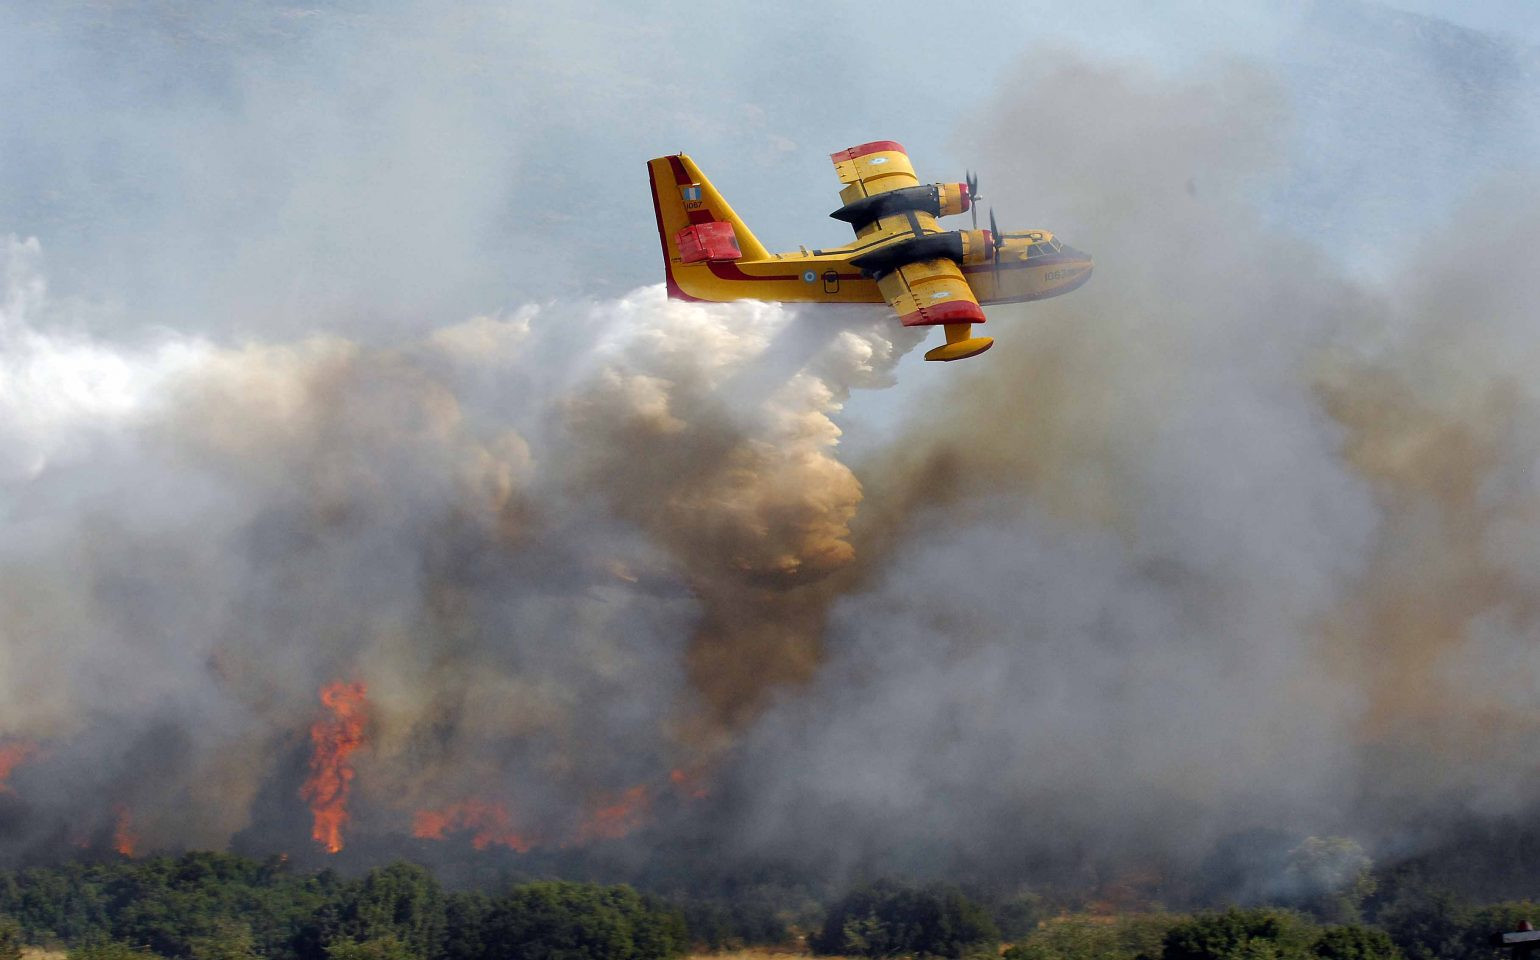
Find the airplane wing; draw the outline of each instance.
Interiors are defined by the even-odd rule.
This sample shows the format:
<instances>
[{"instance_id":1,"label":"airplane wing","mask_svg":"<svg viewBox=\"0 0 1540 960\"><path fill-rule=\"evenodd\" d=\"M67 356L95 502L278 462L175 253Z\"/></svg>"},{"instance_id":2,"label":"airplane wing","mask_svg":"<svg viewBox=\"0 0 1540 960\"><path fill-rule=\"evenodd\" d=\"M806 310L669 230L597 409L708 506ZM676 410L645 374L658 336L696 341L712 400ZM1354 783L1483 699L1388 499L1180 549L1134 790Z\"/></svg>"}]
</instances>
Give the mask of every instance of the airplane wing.
<instances>
[{"instance_id":1,"label":"airplane wing","mask_svg":"<svg viewBox=\"0 0 1540 960\"><path fill-rule=\"evenodd\" d=\"M837 175L846 188L840 193L845 202L905 187L917 186L919 182L905 150L900 144L892 141L874 141L849 148L831 155Z\"/></svg>"},{"instance_id":2,"label":"airplane wing","mask_svg":"<svg viewBox=\"0 0 1540 960\"><path fill-rule=\"evenodd\" d=\"M852 223L858 238L879 249L851 261L876 278L880 292L905 326L944 325L947 343L926 353L926 360L955 360L974 356L992 347L992 338L971 336L972 323L985 322L985 316L956 259L936 254L955 245L957 259L966 259L968 238L941 230L935 215L968 209L961 184L921 187L904 147L894 141L874 141L830 155L843 188L840 195L845 206L832 216ZM888 245L888 239L901 236L913 238ZM910 262L901 262L909 256L918 257Z\"/></svg>"},{"instance_id":3,"label":"airplane wing","mask_svg":"<svg viewBox=\"0 0 1540 960\"><path fill-rule=\"evenodd\" d=\"M879 290L905 326L944 325L948 343L925 353L926 360L955 360L974 356L987 350L994 343L990 337L971 337L971 324L985 321L985 316L958 265L950 259L936 259L904 264L877 278Z\"/></svg>"},{"instance_id":4,"label":"airplane wing","mask_svg":"<svg viewBox=\"0 0 1540 960\"><path fill-rule=\"evenodd\" d=\"M971 191L966 183L920 184L904 148L894 141L876 141L848 148L830 156L842 185L840 196L844 205L830 216L852 224L858 238L873 241L889 235L907 234L917 236L943 232L937 221L937 216L963 212L971 206Z\"/></svg>"}]
</instances>

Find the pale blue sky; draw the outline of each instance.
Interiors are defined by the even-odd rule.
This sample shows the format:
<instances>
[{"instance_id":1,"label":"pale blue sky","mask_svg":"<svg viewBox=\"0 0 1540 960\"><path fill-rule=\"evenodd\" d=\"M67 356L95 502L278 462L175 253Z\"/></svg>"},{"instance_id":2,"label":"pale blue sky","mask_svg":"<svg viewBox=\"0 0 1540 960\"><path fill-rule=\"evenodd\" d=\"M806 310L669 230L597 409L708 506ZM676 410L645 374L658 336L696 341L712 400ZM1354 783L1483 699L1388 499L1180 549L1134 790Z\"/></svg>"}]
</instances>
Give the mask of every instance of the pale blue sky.
<instances>
[{"instance_id":1,"label":"pale blue sky","mask_svg":"<svg viewBox=\"0 0 1540 960\"><path fill-rule=\"evenodd\" d=\"M856 5L727 3L669 11L601 0L548 4L146 2L134 4L0 2L0 230L40 237L55 290L107 308L88 312L105 332L157 323L230 334L287 336L318 328L400 334L535 298L610 296L659 278L643 161L680 148L692 153L771 247L839 240L827 154L855 142L888 137L908 144L924 176L951 180L981 161L967 135L1051 51L1173 74L1236 60L1260 65L1296 100L1299 156L1283 158L1296 173L1275 185L1277 209L1313 222L1324 218L1346 249L1377 249L1401 220L1435 212L1474 176L1530 152L1511 77L1540 17L1527 3L1402 4L1488 30L1512 26L1512 39L1421 48L1422 34L1371 5L1326 0L1311 4L1185 0L1154 4L1096 0L1068 5L1040 0L948 13L920 0L892 3L869 25ZM1013 171L983 167L986 189ZM1476 137L1474 152L1442 146Z\"/></svg>"}]
</instances>

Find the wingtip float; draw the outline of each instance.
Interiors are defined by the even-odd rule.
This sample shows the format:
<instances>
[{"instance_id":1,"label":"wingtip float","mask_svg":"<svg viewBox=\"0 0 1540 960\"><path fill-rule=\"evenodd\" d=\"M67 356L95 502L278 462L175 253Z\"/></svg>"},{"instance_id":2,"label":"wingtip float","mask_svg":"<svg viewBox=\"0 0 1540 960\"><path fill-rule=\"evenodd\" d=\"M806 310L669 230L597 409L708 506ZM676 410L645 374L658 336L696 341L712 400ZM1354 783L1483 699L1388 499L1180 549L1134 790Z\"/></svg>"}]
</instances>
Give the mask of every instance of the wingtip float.
<instances>
[{"instance_id":1,"label":"wingtip float","mask_svg":"<svg viewBox=\"0 0 1540 960\"><path fill-rule=\"evenodd\" d=\"M1049 231L999 232L991 210L988 230L977 229L978 181L970 174L966 182L920 185L905 149L894 141L874 141L831 154L844 204L830 216L853 226L856 240L837 247L782 253L769 253L687 154L649 160L653 202L663 251L667 294L674 299L720 302L744 299L833 303L887 302L905 326L942 325L947 343L925 353L926 360L949 361L977 356L993 346L992 338L972 336L972 325L986 321L981 305L1039 300L1071 292L1087 282L1095 266L1092 256L1061 243ZM937 218L973 210L974 229L947 231Z\"/></svg>"}]
</instances>

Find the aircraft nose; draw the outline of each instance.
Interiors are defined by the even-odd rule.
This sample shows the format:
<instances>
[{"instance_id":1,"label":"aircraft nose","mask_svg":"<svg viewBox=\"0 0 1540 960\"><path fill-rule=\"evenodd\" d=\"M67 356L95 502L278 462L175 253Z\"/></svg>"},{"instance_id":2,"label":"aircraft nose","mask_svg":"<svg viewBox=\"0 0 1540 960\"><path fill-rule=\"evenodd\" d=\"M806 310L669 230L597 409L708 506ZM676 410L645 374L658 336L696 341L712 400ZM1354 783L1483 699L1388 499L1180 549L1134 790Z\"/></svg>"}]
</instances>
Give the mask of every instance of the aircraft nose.
<instances>
[{"instance_id":1,"label":"aircraft nose","mask_svg":"<svg viewBox=\"0 0 1540 960\"><path fill-rule=\"evenodd\" d=\"M1094 270L1095 265L1093 256L1087 252L1065 245L1063 249L1064 252L1077 259L1084 261L1085 265L1085 269L1082 275L1082 282L1089 277Z\"/></svg>"}]
</instances>

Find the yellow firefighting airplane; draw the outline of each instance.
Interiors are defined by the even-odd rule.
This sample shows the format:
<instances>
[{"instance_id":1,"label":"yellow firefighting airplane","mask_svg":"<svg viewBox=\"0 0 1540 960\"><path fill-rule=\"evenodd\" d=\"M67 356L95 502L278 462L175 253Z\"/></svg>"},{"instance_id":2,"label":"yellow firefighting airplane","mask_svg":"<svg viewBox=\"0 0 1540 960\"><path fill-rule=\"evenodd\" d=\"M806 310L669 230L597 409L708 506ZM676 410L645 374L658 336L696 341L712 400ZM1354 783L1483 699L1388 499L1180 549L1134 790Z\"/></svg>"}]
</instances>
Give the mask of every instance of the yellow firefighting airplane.
<instances>
[{"instance_id":1,"label":"yellow firefighting airplane","mask_svg":"<svg viewBox=\"0 0 1540 960\"><path fill-rule=\"evenodd\" d=\"M977 181L920 185L904 147L893 141L875 141L832 154L844 205L830 216L853 226L857 240L839 247L770 254L688 156L682 154L649 160L654 207L664 254L667 291L671 298L718 302L745 299L839 303L886 301L906 326L943 324L947 343L925 353L926 360L947 361L973 357L992 347L992 338L972 336L972 324L986 321L980 304L1039 300L1074 291L1089 279L1094 265L1091 256L1061 243L1048 231L998 233L991 210L989 230L977 230ZM945 231L936 219L973 208L974 230Z\"/></svg>"}]
</instances>

